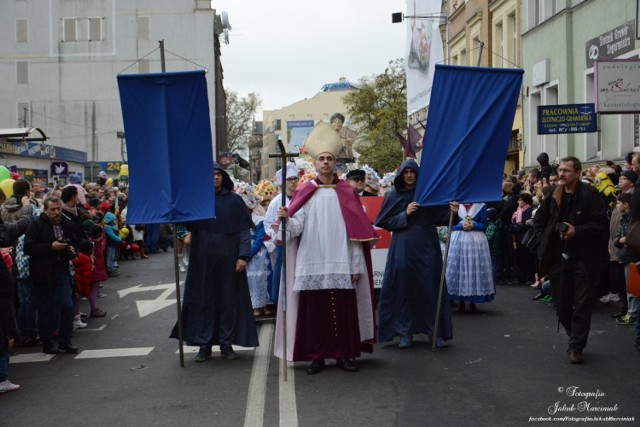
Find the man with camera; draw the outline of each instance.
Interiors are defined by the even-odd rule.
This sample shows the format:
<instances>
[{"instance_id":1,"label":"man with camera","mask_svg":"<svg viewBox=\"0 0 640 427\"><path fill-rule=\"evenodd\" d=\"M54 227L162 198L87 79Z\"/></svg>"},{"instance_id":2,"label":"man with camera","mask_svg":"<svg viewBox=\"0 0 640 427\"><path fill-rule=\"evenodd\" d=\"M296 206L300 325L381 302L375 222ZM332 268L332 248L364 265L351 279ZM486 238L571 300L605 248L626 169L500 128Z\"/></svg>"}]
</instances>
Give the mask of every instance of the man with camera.
<instances>
[{"instance_id":1,"label":"man with camera","mask_svg":"<svg viewBox=\"0 0 640 427\"><path fill-rule=\"evenodd\" d=\"M71 279L69 269L69 260L76 256L76 251L74 245L78 243L82 237L76 234L74 225L66 216L61 215L62 205L61 200L56 197L52 197L44 200L44 212L30 223L25 235L24 252L30 256L30 272L33 283L33 290L38 311L38 327L43 346L43 352L49 354L58 354L62 351L71 354L77 354L79 349L71 344L71 339L74 318L71 289ZM53 336L56 325L56 310L59 310L59 332L57 349L53 344Z\"/></svg>"},{"instance_id":2,"label":"man with camera","mask_svg":"<svg viewBox=\"0 0 640 427\"><path fill-rule=\"evenodd\" d=\"M583 350L586 346L588 338L595 294L595 284L593 280L600 276L600 270L606 262L606 245L601 237L607 235L608 221L604 204L596 188L580 181L582 168L580 160L574 157L565 157L560 162L558 169L559 183L548 191L534 218L534 228L537 235L541 237L541 258L539 275L543 276L548 274L551 280L553 300L556 307L559 322L563 325L569 338L569 361L573 364L583 363Z\"/></svg>"}]
</instances>

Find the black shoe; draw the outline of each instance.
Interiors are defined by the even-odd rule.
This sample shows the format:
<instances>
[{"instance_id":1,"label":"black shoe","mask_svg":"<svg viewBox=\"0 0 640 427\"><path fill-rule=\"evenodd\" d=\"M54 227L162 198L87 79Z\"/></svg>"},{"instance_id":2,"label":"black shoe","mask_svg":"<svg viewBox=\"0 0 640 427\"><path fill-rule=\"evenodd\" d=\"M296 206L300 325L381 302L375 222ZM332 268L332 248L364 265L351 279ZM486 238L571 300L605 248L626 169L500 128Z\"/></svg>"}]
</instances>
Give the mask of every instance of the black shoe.
<instances>
[{"instance_id":1,"label":"black shoe","mask_svg":"<svg viewBox=\"0 0 640 427\"><path fill-rule=\"evenodd\" d=\"M628 313L624 312L617 312L612 314L611 313L611 317L616 319L622 317Z\"/></svg>"},{"instance_id":2,"label":"black shoe","mask_svg":"<svg viewBox=\"0 0 640 427\"><path fill-rule=\"evenodd\" d=\"M43 348L43 353L47 354L54 355L60 354L60 350L57 348L52 346L52 347Z\"/></svg>"},{"instance_id":3,"label":"black shoe","mask_svg":"<svg viewBox=\"0 0 640 427\"><path fill-rule=\"evenodd\" d=\"M233 349L231 345L221 345L220 348L222 357L223 357L230 360L237 359L240 357Z\"/></svg>"},{"instance_id":4,"label":"black shoe","mask_svg":"<svg viewBox=\"0 0 640 427\"><path fill-rule=\"evenodd\" d=\"M545 294L541 292L539 293L535 296L532 298L531 299L535 301L537 301L543 298L544 298Z\"/></svg>"},{"instance_id":5,"label":"black shoe","mask_svg":"<svg viewBox=\"0 0 640 427\"><path fill-rule=\"evenodd\" d=\"M78 354L80 349L70 344L66 344L68 345L59 345L59 351L65 352L69 354Z\"/></svg>"},{"instance_id":6,"label":"black shoe","mask_svg":"<svg viewBox=\"0 0 640 427\"><path fill-rule=\"evenodd\" d=\"M200 346L200 349L195 359L196 362L203 362L208 359L212 359L212 350L210 346Z\"/></svg>"},{"instance_id":7,"label":"black shoe","mask_svg":"<svg viewBox=\"0 0 640 427\"><path fill-rule=\"evenodd\" d=\"M353 364L353 362L348 359L337 359L336 362L336 367L345 371L350 372L358 372L358 369L359 370L357 366Z\"/></svg>"},{"instance_id":8,"label":"black shoe","mask_svg":"<svg viewBox=\"0 0 640 427\"><path fill-rule=\"evenodd\" d=\"M325 363L324 359L318 359L320 360L315 360L311 362L306 371L307 375L312 375L316 374L320 372L324 369L325 365Z\"/></svg>"},{"instance_id":9,"label":"black shoe","mask_svg":"<svg viewBox=\"0 0 640 427\"><path fill-rule=\"evenodd\" d=\"M573 364L579 364L583 363L583 358L582 351L580 350L573 349L569 349L569 355L570 363Z\"/></svg>"}]
</instances>

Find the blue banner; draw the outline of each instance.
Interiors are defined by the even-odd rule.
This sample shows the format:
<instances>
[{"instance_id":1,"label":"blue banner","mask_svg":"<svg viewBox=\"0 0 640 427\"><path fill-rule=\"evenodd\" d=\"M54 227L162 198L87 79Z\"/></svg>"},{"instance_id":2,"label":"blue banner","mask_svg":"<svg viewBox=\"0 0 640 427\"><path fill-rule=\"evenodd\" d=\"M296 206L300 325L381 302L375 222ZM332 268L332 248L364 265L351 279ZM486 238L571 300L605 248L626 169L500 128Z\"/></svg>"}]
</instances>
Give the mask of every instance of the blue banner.
<instances>
[{"instance_id":1,"label":"blue banner","mask_svg":"<svg viewBox=\"0 0 640 427\"><path fill-rule=\"evenodd\" d=\"M595 106L594 102L584 104L575 104L553 105L538 106L538 135L550 134L581 133L596 132L597 128Z\"/></svg>"},{"instance_id":2,"label":"blue banner","mask_svg":"<svg viewBox=\"0 0 640 427\"><path fill-rule=\"evenodd\" d=\"M415 198L421 206L444 205L452 201L467 203L501 200L502 177L524 70L436 65L432 91Z\"/></svg>"},{"instance_id":3,"label":"blue banner","mask_svg":"<svg viewBox=\"0 0 640 427\"><path fill-rule=\"evenodd\" d=\"M131 75L117 75L126 136L130 184L127 222L131 224L173 223L201 220L215 217L214 199L213 154L205 71L196 71Z\"/></svg>"}]
</instances>

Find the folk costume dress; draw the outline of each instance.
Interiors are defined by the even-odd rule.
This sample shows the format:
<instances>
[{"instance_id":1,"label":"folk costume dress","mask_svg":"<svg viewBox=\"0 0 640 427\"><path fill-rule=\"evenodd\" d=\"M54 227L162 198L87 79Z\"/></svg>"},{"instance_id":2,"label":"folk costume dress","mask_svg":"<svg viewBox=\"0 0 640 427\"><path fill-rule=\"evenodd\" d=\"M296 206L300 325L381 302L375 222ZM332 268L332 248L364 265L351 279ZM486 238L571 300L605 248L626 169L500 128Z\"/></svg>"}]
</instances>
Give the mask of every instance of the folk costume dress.
<instances>
[{"instance_id":1,"label":"folk costume dress","mask_svg":"<svg viewBox=\"0 0 640 427\"><path fill-rule=\"evenodd\" d=\"M286 291L287 341L286 357L283 347L283 316L280 303L276 326L275 355L290 361L308 361L327 358L350 359L357 357L364 351L372 351L371 341L375 338L373 287L368 241L375 240L375 231L363 210L355 190L346 182L334 177L333 185L322 185L318 179L303 184L294 194L289 210L290 217L287 223L287 287ZM351 282L351 274L360 274L358 282Z\"/></svg>"},{"instance_id":2,"label":"folk costume dress","mask_svg":"<svg viewBox=\"0 0 640 427\"><path fill-rule=\"evenodd\" d=\"M233 183L225 171L216 167L222 171L223 177L222 189L215 196L216 218L199 221L187 224L192 233L190 260L185 283L182 313L183 337L186 343L193 346L218 345L238 345L248 347L253 347L259 345L245 270L239 273L235 271L236 263L239 258L249 258L251 247L250 229L254 226L250 214L241 197L233 192ZM171 338L178 338L177 323L171 334Z\"/></svg>"},{"instance_id":3,"label":"folk costume dress","mask_svg":"<svg viewBox=\"0 0 640 427\"><path fill-rule=\"evenodd\" d=\"M475 203L470 205L460 204L458 214L459 222L452 227L451 237L446 275L446 281L449 294L449 299L475 303L491 302L495 296L495 285L492 275L492 268L488 242L484 231L487 225L487 206L483 203ZM462 223L470 219L473 223L473 229L469 231L463 231Z\"/></svg>"},{"instance_id":4,"label":"folk costume dress","mask_svg":"<svg viewBox=\"0 0 640 427\"><path fill-rule=\"evenodd\" d=\"M409 217L406 213L407 206L414 201L414 189L406 189L402 175L405 169L411 168L418 172L418 165L413 159L402 162L394 182L394 189L386 195L375 225L393 233L387 258L380 297L378 315L378 342L390 341L397 336L407 336L417 333L424 333L432 336L435 323L442 265L442 257L436 225L449 223L450 208L434 207L420 208ZM441 306L438 336L447 340L453 337L450 310L445 289Z\"/></svg>"},{"instance_id":5,"label":"folk costume dress","mask_svg":"<svg viewBox=\"0 0 640 427\"><path fill-rule=\"evenodd\" d=\"M252 214L252 218L256 227L251 230L252 238L251 259L246 268L250 294L253 309L258 309L266 306L271 303L268 290L271 280L272 268L269 254L264 244L266 235L264 225L263 216Z\"/></svg>"}]
</instances>

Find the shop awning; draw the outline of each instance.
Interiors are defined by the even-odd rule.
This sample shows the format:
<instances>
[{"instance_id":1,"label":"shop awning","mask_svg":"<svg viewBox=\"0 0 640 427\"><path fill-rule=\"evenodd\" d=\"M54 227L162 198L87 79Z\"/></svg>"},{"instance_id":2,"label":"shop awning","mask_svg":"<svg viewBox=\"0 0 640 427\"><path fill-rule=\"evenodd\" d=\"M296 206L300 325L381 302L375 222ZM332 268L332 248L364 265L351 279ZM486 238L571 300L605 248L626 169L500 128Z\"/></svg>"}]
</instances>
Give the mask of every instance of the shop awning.
<instances>
[{"instance_id":1,"label":"shop awning","mask_svg":"<svg viewBox=\"0 0 640 427\"><path fill-rule=\"evenodd\" d=\"M14 142L17 141L27 141L29 142L46 141L48 138L43 131L39 128L28 127L26 128L14 128L0 129L0 140L5 140Z\"/></svg>"}]
</instances>

